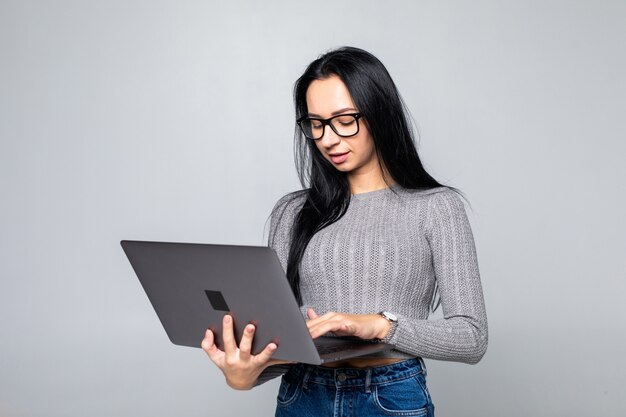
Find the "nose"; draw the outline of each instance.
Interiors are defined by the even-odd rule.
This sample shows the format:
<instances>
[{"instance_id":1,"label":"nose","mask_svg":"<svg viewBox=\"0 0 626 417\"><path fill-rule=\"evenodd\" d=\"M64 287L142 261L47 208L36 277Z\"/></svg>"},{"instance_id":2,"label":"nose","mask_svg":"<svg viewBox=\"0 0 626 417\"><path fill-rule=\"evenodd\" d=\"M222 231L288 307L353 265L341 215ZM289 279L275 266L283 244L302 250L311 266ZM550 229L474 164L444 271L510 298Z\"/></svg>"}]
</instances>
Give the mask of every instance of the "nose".
<instances>
[{"instance_id":1,"label":"nose","mask_svg":"<svg viewBox=\"0 0 626 417\"><path fill-rule=\"evenodd\" d=\"M319 140L319 141L324 147L329 149L333 147L341 141L341 137L337 135L334 131L329 125L325 125L323 135Z\"/></svg>"}]
</instances>

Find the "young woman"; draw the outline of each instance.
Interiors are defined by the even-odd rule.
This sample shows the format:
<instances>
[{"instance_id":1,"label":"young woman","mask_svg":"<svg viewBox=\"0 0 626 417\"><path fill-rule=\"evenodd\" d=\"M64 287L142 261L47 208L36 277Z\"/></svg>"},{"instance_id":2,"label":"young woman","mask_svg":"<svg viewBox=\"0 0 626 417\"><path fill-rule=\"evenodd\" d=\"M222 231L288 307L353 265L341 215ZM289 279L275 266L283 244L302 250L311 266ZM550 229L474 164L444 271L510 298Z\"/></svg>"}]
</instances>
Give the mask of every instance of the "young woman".
<instances>
[{"instance_id":1,"label":"young woman","mask_svg":"<svg viewBox=\"0 0 626 417\"><path fill-rule=\"evenodd\" d=\"M418 156L407 112L393 81L381 62L370 53L356 48L346 47L330 51L311 63L295 85L297 167L304 189L282 197L272 211L269 244L278 254L314 339L327 333L384 341L396 345L393 351L317 366L288 363L270 358L277 345L271 343L258 356L250 353L255 326L248 325L238 346L232 332L232 317L224 316L224 352L216 348L212 332L208 330L201 346L224 374L228 384L235 389L248 389L282 374L276 416L332 415L337 416L434 415L434 409L426 384L426 371L422 358L477 363L487 348L487 322L473 236L463 204L454 188L441 185L426 172ZM443 309L443 319L428 320L429 312L437 307L439 299Z\"/></svg>"}]
</instances>

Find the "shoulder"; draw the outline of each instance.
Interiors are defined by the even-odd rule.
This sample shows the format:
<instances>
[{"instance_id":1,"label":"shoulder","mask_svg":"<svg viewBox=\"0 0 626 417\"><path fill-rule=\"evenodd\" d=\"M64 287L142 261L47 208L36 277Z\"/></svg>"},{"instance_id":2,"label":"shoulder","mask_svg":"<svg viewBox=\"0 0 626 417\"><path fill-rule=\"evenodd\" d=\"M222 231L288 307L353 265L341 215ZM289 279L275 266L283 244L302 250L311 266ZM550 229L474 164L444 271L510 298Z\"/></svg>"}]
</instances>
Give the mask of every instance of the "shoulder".
<instances>
[{"instance_id":1,"label":"shoulder","mask_svg":"<svg viewBox=\"0 0 626 417\"><path fill-rule=\"evenodd\" d=\"M436 192L434 192L429 196L427 204L426 225L427 234L434 234L439 233L442 229L453 231L457 234L460 233L471 233L468 217L465 208L464 202L459 192L447 187L442 187Z\"/></svg>"},{"instance_id":2,"label":"shoulder","mask_svg":"<svg viewBox=\"0 0 626 417\"><path fill-rule=\"evenodd\" d=\"M438 187L432 190L432 192L428 194L428 201L430 209L439 209L463 208L464 206L463 202L458 192L448 187Z\"/></svg>"},{"instance_id":3,"label":"shoulder","mask_svg":"<svg viewBox=\"0 0 626 417\"><path fill-rule=\"evenodd\" d=\"M412 200L427 204L429 209L434 205L457 203L462 203L458 193L451 188L446 186L440 186L435 188L423 189L415 189L399 188L401 194Z\"/></svg>"},{"instance_id":4,"label":"shoulder","mask_svg":"<svg viewBox=\"0 0 626 417\"><path fill-rule=\"evenodd\" d=\"M427 212L426 217L430 218L433 212L445 212L464 211L464 204L458 192L453 188L445 186L439 186L434 188L424 189L415 189L399 188L400 194L409 201L421 207Z\"/></svg>"},{"instance_id":5,"label":"shoulder","mask_svg":"<svg viewBox=\"0 0 626 417\"><path fill-rule=\"evenodd\" d=\"M270 215L270 229L268 239L269 247L278 248L290 241L289 237L295 221L296 216L306 200L307 190L298 190L287 194L281 197L275 204ZM286 269L286 262L282 265Z\"/></svg>"},{"instance_id":6,"label":"shoulder","mask_svg":"<svg viewBox=\"0 0 626 417\"><path fill-rule=\"evenodd\" d=\"M404 193L416 196L416 197L429 196L441 193L453 191L450 187L444 186L436 186L438 187L424 189L424 188L417 189L405 188L394 184L393 188L400 190Z\"/></svg>"},{"instance_id":7,"label":"shoulder","mask_svg":"<svg viewBox=\"0 0 626 417\"><path fill-rule=\"evenodd\" d=\"M308 190L299 190L290 192L279 198L275 204L272 211L290 208L301 207L304 203L308 194Z\"/></svg>"},{"instance_id":8,"label":"shoulder","mask_svg":"<svg viewBox=\"0 0 626 417\"><path fill-rule=\"evenodd\" d=\"M278 199L271 212L271 218L275 220L279 219L286 215L293 217L300 209L304 204L309 190L298 190L296 191L290 192Z\"/></svg>"}]
</instances>

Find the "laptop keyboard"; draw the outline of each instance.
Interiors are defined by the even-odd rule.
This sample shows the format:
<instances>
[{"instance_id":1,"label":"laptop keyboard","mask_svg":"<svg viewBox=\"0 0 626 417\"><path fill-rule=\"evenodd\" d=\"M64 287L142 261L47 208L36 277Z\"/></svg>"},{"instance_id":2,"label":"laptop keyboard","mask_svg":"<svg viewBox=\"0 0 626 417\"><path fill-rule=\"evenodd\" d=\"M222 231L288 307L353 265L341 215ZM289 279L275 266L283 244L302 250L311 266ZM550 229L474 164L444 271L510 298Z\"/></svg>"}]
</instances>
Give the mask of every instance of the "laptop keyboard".
<instances>
[{"instance_id":1,"label":"laptop keyboard","mask_svg":"<svg viewBox=\"0 0 626 417\"><path fill-rule=\"evenodd\" d=\"M344 351L350 348L349 346L345 345L324 345L320 346L317 346L317 350L319 355L325 355L337 352Z\"/></svg>"}]
</instances>

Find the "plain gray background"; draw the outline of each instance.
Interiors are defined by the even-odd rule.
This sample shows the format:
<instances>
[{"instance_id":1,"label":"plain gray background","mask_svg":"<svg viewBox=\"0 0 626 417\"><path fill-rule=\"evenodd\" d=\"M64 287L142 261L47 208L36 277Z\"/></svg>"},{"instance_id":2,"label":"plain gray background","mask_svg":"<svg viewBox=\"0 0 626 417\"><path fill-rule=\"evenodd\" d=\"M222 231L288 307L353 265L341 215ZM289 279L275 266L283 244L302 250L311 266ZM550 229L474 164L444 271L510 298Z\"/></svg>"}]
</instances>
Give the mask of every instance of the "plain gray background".
<instances>
[{"instance_id":1,"label":"plain gray background","mask_svg":"<svg viewBox=\"0 0 626 417\"><path fill-rule=\"evenodd\" d=\"M205 416L272 415L278 380L246 393L229 390L202 350L171 345L118 243L122 239L136 239L265 245L269 212L280 196L299 187L293 163L292 83L317 55L335 46L352 45L370 50L385 63L410 108L420 132L419 154L434 177L464 190L473 206L467 208L475 236L489 319L490 341L486 357L476 365L428 361L429 384L439 416L626 416L626 301L625 141L626 137L626 3L622 1L317 1L12 1L0 0L0 416Z\"/></svg>"}]
</instances>

